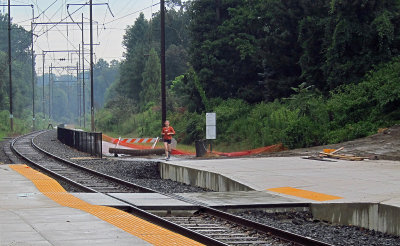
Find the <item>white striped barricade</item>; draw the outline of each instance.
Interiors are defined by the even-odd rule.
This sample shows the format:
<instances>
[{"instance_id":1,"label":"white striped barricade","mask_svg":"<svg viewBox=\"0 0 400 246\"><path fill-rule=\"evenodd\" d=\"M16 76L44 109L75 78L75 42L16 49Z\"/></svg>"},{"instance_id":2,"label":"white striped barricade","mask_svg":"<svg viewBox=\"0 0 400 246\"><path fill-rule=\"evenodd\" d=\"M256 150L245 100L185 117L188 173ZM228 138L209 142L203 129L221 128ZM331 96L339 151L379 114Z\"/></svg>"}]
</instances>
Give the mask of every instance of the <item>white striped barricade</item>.
<instances>
[{"instance_id":1,"label":"white striped barricade","mask_svg":"<svg viewBox=\"0 0 400 246\"><path fill-rule=\"evenodd\" d=\"M122 138L120 136L116 144L116 148L120 143L127 143L131 144L136 143L155 143L152 146L152 150L153 148L154 150L155 146L159 140L159 137L153 138Z\"/></svg>"}]
</instances>

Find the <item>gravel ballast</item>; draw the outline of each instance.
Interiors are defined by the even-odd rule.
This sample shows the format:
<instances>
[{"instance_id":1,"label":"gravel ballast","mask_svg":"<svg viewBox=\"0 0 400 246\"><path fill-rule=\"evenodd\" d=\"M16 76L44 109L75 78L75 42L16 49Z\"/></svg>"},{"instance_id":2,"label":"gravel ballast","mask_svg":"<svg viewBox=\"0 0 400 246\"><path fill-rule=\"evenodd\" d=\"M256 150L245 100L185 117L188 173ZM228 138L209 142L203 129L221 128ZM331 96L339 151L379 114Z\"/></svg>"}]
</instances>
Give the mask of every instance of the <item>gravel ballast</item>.
<instances>
[{"instance_id":1,"label":"gravel ballast","mask_svg":"<svg viewBox=\"0 0 400 246\"><path fill-rule=\"evenodd\" d=\"M127 160L121 160L113 158L94 159L82 160L72 159L70 158L90 157L90 155L76 150L63 144L57 140L57 134L55 130L52 130L44 133L35 138L34 143L39 147L57 156L96 171L116 177L163 193L177 193L200 192L204 192L209 190L198 187L188 185L174 181L161 179L157 161L141 159L137 161Z\"/></svg>"},{"instance_id":2,"label":"gravel ballast","mask_svg":"<svg viewBox=\"0 0 400 246\"><path fill-rule=\"evenodd\" d=\"M391 246L400 245L400 238L398 237L354 226L335 225L320 221L314 220L310 212L270 213L252 210L250 211L238 212L236 215L261 223L302 235L307 236L334 245L352 245ZM112 158L105 158L102 160L70 160L74 157L89 157L90 155L77 151L65 145L56 140L56 131L51 131L43 134L36 138L35 143L47 151L81 165L128 181L133 182L164 193L197 192L202 192L204 189L197 187L190 186L173 181L160 179L157 162L158 161L146 160L131 161Z\"/></svg>"},{"instance_id":3,"label":"gravel ballast","mask_svg":"<svg viewBox=\"0 0 400 246\"><path fill-rule=\"evenodd\" d=\"M346 246L391 246L400 245L400 238L398 237L371 230L369 230L354 226L332 225L332 224L316 220L314 220L310 212L298 212L276 213L267 213L263 211L255 210L240 212L235 214L247 219L271 226L294 233L310 237L314 239L335 245Z\"/></svg>"},{"instance_id":4,"label":"gravel ballast","mask_svg":"<svg viewBox=\"0 0 400 246\"><path fill-rule=\"evenodd\" d=\"M7 157L7 156L4 150L5 147L9 147L7 145L11 144L10 143L9 141L5 140L1 141L0 142L0 164L9 164L13 162Z\"/></svg>"}]
</instances>

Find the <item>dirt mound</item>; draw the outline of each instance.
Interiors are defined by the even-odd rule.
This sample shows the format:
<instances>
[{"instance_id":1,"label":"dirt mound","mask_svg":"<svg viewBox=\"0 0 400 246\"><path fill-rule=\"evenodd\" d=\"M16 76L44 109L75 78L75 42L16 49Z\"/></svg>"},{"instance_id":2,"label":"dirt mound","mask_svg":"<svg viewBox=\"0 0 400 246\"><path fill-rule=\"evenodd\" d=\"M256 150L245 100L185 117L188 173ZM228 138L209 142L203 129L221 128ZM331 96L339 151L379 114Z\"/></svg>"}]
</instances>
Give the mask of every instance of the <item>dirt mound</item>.
<instances>
[{"instance_id":1,"label":"dirt mound","mask_svg":"<svg viewBox=\"0 0 400 246\"><path fill-rule=\"evenodd\" d=\"M337 149L341 147L345 148L339 153L344 154L348 154L365 157L373 157L378 159L389 160L396 160L400 161L400 125L396 125L386 129L380 129L378 133L367 137L337 144L298 149L285 151L263 155L264 156L307 156L316 155L324 149Z\"/></svg>"}]
</instances>

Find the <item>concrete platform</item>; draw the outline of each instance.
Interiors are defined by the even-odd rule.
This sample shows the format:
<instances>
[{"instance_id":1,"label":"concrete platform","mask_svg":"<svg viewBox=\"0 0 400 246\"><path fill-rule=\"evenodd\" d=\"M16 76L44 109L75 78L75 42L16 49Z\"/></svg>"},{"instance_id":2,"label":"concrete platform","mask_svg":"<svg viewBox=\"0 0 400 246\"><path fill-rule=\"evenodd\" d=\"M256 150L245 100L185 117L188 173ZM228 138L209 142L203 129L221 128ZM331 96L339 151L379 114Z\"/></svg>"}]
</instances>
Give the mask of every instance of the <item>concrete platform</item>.
<instances>
[{"instance_id":1,"label":"concrete platform","mask_svg":"<svg viewBox=\"0 0 400 246\"><path fill-rule=\"evenodd\" d=\"M239 191L247 190L266 191L271 188L284 187L292 187L343 197L339 202L348 202L352 201L363 202L374 202L388 200L400 196L400 162L377 160L353 161L337 160L337 162L327 162L303 159L299 157L282 157L278 158L247 158L229 159L176 161L160 162L161 177L207 188L218 187L218 179L212 179L212 174L231 180L239 189L224 190L220 189L216 191ZM293 196L282 195L286 197L293 198Z\"/></svg>"},{"instance_id":2,"label":"concrete platform","mask_svg":"<svg viewBox=\"0 0 400 246\"><path fill-rule=\"evenodd\" d=\"M95 193L70 193L73 195L85 201L95 205L109 206L114 207L126 207L131 205L131 204L142 209L147 210L166 210L177 209L175 210L184 209L193 209L197 207L189 203L172 198L161 194L155 193L109 193L109 196L103 194ZM120 201L119 198L127 202L127 203Z\"/></svg>"},{"instance_id":3,"label":"concrete platform","mask_svg":"<svg viewBox=\"0 0 400 246\"><path fill-rule=\"evenodd\" d=\"M218 204L229 199L235 203L241 200L256 201L265 201L271 203L277 202L281 199L285 198L291 201L310 203L314 217L338 223L356 225L393 234L400 235L400 188L400 162L396 161L373 160L355 161L338 160L334 162L329 162L303 159L299 157L275 157L273 158L250 158L199 160L177 160L159 163L160 171L162 178L169 179L214 190L228 193L219 198L213 197L219 194L190 194L185 196L210 204ZM252 198L247 195L246 191L251 192L257 191L263 193L258 193ZM326 199L312 199L317 196L329 197ZM292 192L279 192L286 189Z\"/></svg>"},{"instance_id":4,"label":"concrete platform","mask_svg":"<svg viewBox=\"0 0 400 246\"><path fill-rule=\"evenodd\" d=\"M152 245L92 215L77 209L62 206L47 197L38 191L31 181L10 169L7 165L0 165L0 245L36 245L40 246L51 245L60 245L64 246L73 245Z\"/></svg>"},{"instance_id":5,"label":"concrete platform","mask_svg":"<svg viewBox=\"0 0 400 246\"><path fill-rule=\"evenodd\" d=\"M205 204L212 207L221 206L233 206L256 205L277 205L288 206L291 204L309 203L304 199L290 198L281 196L264 191L238 191L236 192L213 192L191 193L177 193L179 196L197 201Z\"/></svg>"}]
</instances>

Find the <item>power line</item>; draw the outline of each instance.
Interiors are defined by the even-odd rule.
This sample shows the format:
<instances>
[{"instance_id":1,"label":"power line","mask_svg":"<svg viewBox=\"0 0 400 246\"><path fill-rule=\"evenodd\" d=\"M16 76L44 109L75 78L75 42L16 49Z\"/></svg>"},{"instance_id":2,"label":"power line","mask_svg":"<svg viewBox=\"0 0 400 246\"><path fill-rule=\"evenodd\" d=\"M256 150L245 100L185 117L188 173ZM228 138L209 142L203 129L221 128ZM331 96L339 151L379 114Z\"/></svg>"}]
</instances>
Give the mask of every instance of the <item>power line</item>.
<instances>
[{"instance_id":1,"label":"power line","mask_svg":"<svg viewBox=\"0 0 400 246\"><path fill-rule=\"evenodd\" d=\"M127 17L138 13L143 11L144 10L148 9L155 6L159 5L161 3L157 3L155 4L154 4L150 6L146 7L142 9L128 14L113 20L105 23L103 24L105 25L116 21Z\"/></svg>"}]
</instances>

